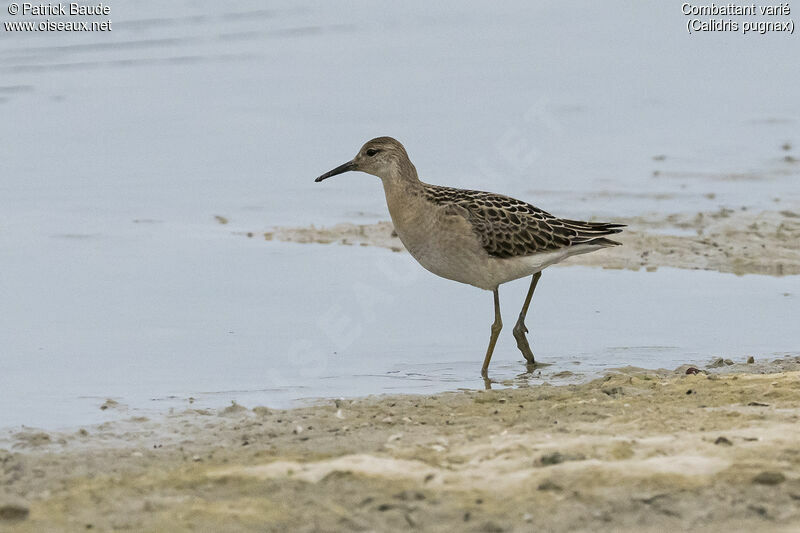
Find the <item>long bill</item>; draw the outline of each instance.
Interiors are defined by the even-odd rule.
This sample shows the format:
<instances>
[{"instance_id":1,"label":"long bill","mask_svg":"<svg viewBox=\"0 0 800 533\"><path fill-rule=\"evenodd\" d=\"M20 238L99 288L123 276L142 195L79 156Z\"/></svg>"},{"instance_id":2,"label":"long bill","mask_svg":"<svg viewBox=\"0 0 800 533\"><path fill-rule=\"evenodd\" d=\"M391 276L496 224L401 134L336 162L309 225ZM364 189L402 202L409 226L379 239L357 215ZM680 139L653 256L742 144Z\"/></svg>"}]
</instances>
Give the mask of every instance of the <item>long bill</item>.
<instances>
[{"instance_id":1,"label":"long bill","mask_svg":"<svg viewBox=\"0 0 800 533\"><path fill-rule=\"evenodd\" d=\"M315 182L320 182L330 177L350 171L355 169L355 164L352 160L329 171L315 179Z\"/></svg>"}]
</instances>

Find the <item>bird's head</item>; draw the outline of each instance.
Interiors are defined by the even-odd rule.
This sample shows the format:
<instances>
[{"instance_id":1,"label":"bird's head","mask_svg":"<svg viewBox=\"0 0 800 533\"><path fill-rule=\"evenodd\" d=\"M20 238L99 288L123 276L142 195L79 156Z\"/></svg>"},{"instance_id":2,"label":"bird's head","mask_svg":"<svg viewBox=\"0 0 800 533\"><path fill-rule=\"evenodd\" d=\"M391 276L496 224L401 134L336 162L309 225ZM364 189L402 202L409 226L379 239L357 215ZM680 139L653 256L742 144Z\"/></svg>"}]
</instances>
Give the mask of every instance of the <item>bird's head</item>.
<instances>
[{"instance_id":1,"label":"bird's head","mask_svg":"<svg viewBox=\"0 0 800 533\"><path fill-rule=\"evenodd\" d=\"M377 176L383 180L410 178L417 179L416 170L411 162L405 149L400 142L390 137L379 137L366 142L353 159L316 178L317 183L330 177L350 171L360 171Z\"/></svg>"}]
</instances>

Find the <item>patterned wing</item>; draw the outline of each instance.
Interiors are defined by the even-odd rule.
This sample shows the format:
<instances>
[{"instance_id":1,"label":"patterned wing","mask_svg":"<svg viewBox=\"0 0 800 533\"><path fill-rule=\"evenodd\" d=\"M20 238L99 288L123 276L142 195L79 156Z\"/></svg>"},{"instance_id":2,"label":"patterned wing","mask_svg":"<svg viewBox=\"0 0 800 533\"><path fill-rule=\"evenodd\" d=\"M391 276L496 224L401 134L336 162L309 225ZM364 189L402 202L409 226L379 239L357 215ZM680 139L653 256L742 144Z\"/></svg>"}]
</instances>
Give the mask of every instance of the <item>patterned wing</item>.
<instances>
[{"instance_id":1,"label":"patterned wing","mask_svg":"<svg viewBox=\"0 0 800 533\"><path fill-rule=\"evenodd\" d=\"M558 218L528 203L495 193L426 185L425 190L426 197L435 204L453 207L470 222L484 249L492 256L503 258L525 256L582 244L614 245L620 244L602 236L621 232L624 225L577 221Z\"/></svg>"}]
</instances>

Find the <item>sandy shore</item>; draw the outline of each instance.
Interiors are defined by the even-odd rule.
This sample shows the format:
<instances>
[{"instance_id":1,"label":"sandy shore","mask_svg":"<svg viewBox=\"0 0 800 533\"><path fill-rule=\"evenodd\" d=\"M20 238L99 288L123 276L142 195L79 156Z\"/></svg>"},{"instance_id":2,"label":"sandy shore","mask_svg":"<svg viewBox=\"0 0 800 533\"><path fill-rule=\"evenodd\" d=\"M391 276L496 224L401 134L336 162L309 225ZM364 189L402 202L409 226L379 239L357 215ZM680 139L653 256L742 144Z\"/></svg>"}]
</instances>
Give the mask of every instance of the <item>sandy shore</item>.
<instances>
[{"instance_id":1,"label":"sandy shore","mask_svg":"<svg viewBox=\"0 0 800 533\"><path fill-rule=\"evenodd\" d=\"M755 213L721 209L714 212L700 212L692 214L655 214L614 220L629 225L625 232L614 237L625 245L597 253L575 256L566 261L561 265L582 265L634 270L664 267L709 270L739 274L790 275L800 273L800 211L786 210ZM378 246L399 252L404 251L402 244L394 234L390 221L367 225L341 224L328 228L278 228L264 233L265 239L305 243L338 243L346 245Z\"/></svg>"},{"instance_id":2,"label":"sandy shore","mask_svg":"<svg viewBox=\"0 0 800 533\"><path fill-rule=\"evenodd\" d=\"M400 530L461 531L729 531L796 531L800 524L800 357L703 369L682 367L674 371L650 371L628 368L587 384L448 393L431 396L390 396L336 401L285 411L234 406L220 411L191 410L159 420L133 419L65 433L26 430L15 433L0 454L0 530L7 531L390 531Z\"/></svg>"}]
</instances>

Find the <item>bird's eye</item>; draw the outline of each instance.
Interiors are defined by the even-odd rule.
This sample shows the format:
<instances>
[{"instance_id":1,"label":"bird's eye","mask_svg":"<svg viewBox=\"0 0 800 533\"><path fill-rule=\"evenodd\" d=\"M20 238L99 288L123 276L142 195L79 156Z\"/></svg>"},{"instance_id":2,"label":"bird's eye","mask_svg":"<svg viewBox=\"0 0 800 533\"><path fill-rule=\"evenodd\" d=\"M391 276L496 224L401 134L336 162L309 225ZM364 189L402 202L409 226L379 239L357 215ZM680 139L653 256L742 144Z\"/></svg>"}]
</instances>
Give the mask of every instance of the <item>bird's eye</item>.
<instances>
[{"instance_id":1,"label":"bird's eye","mask_svg":"<svg viewBox=\"0 0 800 533\"><path fill-rule=\"evenodd\" d=\"M366 151L366 155L371 157L375 155L380 151L376 149L369 149Z\"/></svg>"}]
</instances>

